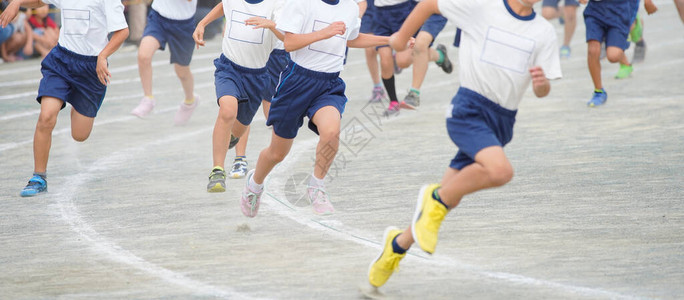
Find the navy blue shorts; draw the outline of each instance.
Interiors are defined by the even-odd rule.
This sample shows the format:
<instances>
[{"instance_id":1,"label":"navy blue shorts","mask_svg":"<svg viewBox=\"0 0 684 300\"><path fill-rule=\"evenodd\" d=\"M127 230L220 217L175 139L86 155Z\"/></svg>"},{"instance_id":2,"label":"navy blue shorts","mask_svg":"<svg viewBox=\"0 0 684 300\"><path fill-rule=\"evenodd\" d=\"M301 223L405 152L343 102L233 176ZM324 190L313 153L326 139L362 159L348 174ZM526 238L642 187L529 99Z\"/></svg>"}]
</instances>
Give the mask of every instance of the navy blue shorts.
<instances>
[{"instance_id":1,"label":"navy blue shorts","mask_svg":"<svg viewBox=\"0 0 684 300\"><path fill-rule=\"evenodd\" d=\"M439 14L434 14L429 17L419 31L423 31L429 33L433 38L429 46L431 46L438 34L442 31L445 26L447 22L446 18Z\"/></svg>"},{"instance_id":2,"label":"navy blue shorts","mask_svg":"<svg viewBox=\"0 0 684 300\"><path fill-rule=\"evenodd\" d=\"M238 105L237 120L245 126L250 124L261 103L262 99L266 99L267 93L264 88L267 84L268 80L268 76L266 72L266 67L259 69L253 69L240 66L231 61L222 54L220 57L214 60L215 69L215 84L217 99L217 103L220 107L219 99L224 96L234 96L238 101Z\"/></svg>"},{"instance_id":3,"label":"navy blue shorts","mask_svg":"<svg viewBox=\"0 0 684 300\"><path fill-rule=\"evenodd\" d=\"M629 46L627 39L630 30L633 13L633 4L631 0L627 1L617 0L604 0L602 1L590 1L586 7L583 14L585 22L586 32L586 41L595 40L601 42L605 42L608 47L612 46L626 50Z\"/></svg>"},{"instance_id":4,"label":"navy blue shorts","mask_svg":"<svg viewBox=\"0 0 684 300\"><path fill-rule=\"evenodd\" d=\"M389 36L398 31L405 20L415 6L415 2L411 0L400 4L390 6L376 7L373 22L373 34L381 36Z\"/></svg>"},{"instance_id":5,"label":"navy blue shorts","mask_svg":"<svg viewBox=\"0 0 684 300\"><path fill-rule=\"evenodd\" d=\"M147 24L143 33L143 37L147 36L151 36L158 40L160 44L160 50L165 50L165 46L168 42L170 53L170 63L176 63L182 66L187 66L190 64L195 45L192 35L195 29L194 19L192 18L185 20L173 20L164 17L151 8L147 18Z\"/></svg>"},{"instance_id":6,"label":"navy blue shorts","mask_svg":"<svg viewBox=\"0 0 684 300\"><path fill-rule=\"evenodd\" d=\"M320 109L326 106L334 106L342 116L347 100L345 93L345 82L339 77L339 73L326 73L313 71L299 66L292 61L283 72L283 78L278 85L276 93L272 100L267 125L273 125L274 132L280 137L288 139L295 138L299 129L303 124L304 116L309 118L308 127L318 135L317 127L311 120L315 113Z\"/></svg>"},{"instance_id":7,"label":"navy blue shorts","mask_svg":"<svg viewBox=\"0 0 684 300\"><path fill-rule=\"evenodd\" d=\"M289 53L284 50L280 49L274 49L271 53L268 61L266 65L268 77L267 97L262 99L270 102L272 97L275 93L282 72L287 66L290 61L290 57Z\"/></svg>"},{"instance_id":8,"label":"navy blue shorts","mask_svg":"<svg viewBox=\"0 0 684 300\"><path fill-rule=\"evenodd\" d=\"M450 163L450 167L459 170L475 162L474 157L480 150L492 146L504 146L511 141L513 134L513 128L517 111L512 111L504 108L483 96L462 86L452 100L452 116L447 119L447 130L450 137L459 149L455 157Z\"/></svg>"},{"instance_id":9,"label":"navy blue shorts","mask_svg":"<svg viewBox=\"0 0 684 300\"><path fill-rule=\"evenodd\" d=\"M542 5L542 7L558 7L558 2L559 4L560 0L543 0ZM564 6L579 6L579 2L576 0L564 0Z\"/></svg>"},{"instance_id":10,"label":"navy blue shorts","mask_svg":"<svg viewBox=\"0 0 684 300\"><path fill-rule=\"evenodd\" d=\"M362 15L362 20L360 29L360 33L366 33L368 34L373 33L373 25L375 13L376 8L375 8L373 0L366 0L367 4L367 8L363 16Z\"/></svg>"},{"instance_id":11,"label":"navy blue shorts","mask_svg":"<svg viewBox=\"0 0 684 300\"><path fill-rule=\"evenodd\" d=\"M97 63L97 56L86 56L75 53L57 44L41 62L41 72L43 76L40 82L38 93L36 100L40 103L44 96L57 98L65 102L62 106L63 109L67 102L79 113L87 117L96 117L97 113L101 106L106 92L106 86L99 81L96 71Z\"/></svg>"}]
</instances>

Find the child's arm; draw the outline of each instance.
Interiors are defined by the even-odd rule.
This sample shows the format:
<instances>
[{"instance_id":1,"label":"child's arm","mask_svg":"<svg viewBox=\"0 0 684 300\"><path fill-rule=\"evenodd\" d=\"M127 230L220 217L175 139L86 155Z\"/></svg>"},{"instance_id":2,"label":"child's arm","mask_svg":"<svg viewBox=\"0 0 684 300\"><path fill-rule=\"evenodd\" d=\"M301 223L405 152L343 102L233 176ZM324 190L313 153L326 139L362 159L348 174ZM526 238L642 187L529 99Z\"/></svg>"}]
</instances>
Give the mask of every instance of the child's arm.
<instances>
[{"instance_id":1,"label":"child's arm","mask_svg":"<svg viewBox=\"0 0 684 300\"><path fill-rule=\"evenodd\" d=\"M648 14L650 15L656 12L657 11L657 7L653 2L652 0L644 0L644 6Z\"/></svg>"},{"instance_id":2,"label":"child's arm","mask_svg":"<svg viewBox=\"0 0 684 300\"><path fill-rule=\"evenodd\" d=\"M532 78L533 89L536 96L540 98L544 97L548 95L550 91L550 85L549 81L546 77L543 70L540 66L533 66L529 71Z\"/></svg>"},{"instance_id":3,"label":"child's arm","mask_svg":"<svg viewBox=\"0 0 684 300\"><path fill-rule=\"evenodd\" d=\"M0 14L0 27L4 28L15 18L21 6L28 8L36 8L47 5L40 0L14 0L8 5L5 11Z\"/></svg>"},{"instance_id":4,"label":"child's arm","mask_svg":"<svg viewBox=\"0 0 684 300\"><path fill-rule=\"evenodd\" d=\"M286 32L284 42L285 51L290 52L295 51L313 43L318 41L327 39L332 37L336 35L340 35L345 33L346 29L344 22L338 21L333 23L321 30L312 32L307 34L295 34L290 32Z\"/></svg>"},{"instance_id":5,"label":"child's arm","mask_svg":"<svg viewBox=\"0 0 684 300\"><path fill-rule=\"evenodd\" d=\"M24 24L24 29L27 36L27 39L22 51L25 56L32 56L34 51L34 34L32 29L27 20Z\"/></svg>"},{"instance_id":6,"label":"child's arm","mask_svg":"<svg viewBox=\"0 0 684 300\"><path fill-rule=\"evenodd\" d=\"M125 41L129 34L129 28L125 28L114 32L113 33L108 43L105 47L99 54L97 60L97 65L96 70L98 78L103 85L108 85L109 81L110 83L111 74L108 70L107 58L117 50L121 45Z\"/></svg>"},{"instance_id":7,"label":"child's arm","mask_svg":"<svg viewBox=\"0 0 684 300\"><path fill-rule=\"evenodd\" d=\"M259 17L251 17L245 21L246 26L247 25L255 25L254 29L262 28L266 28L273 32L274 34L279 40L284 41L284 34L278 30L276 28L276 23L272 20L267 19Z\"/></svg>"},{"instance_id":8,"label":"child's arm","mask_svg":"<svg viewBox=\"0 0 684 300\"><path fill-rule=\"evenodd\" d=\"M205 42L203 39L204 31L206 26L210 23L224 15L223 6L223 2L220 2L198 23L196 28L192 36L197 46L197 50L201 46L205 46ZM224 29L225 31L225 26Z\"/></svg>"},{"instance_id":9,"label":"child's arm","mask_svg":"<svg viewBox=\"0 0 684 300\"><path fill-rule=\"evenodd\" d=\"M406 49L409 44L408 43L412 35L416 33L429 17L434 14L440 14L437 0L423 0L416 6L403 23L399 31L393 34L390 38L389 45L397 51L402 51Z\"/></svg>"},{"instance_id":10,"label":"child's arm","mask_svg":"<svg viewBox=\"0 0 684 300\"><path fill-rule=\"evenodd\" d=\"M363 1L358 3L357 3L359 7L359 18L363 17L367 9L367 1Z\"/></svg>"}]
</instances>

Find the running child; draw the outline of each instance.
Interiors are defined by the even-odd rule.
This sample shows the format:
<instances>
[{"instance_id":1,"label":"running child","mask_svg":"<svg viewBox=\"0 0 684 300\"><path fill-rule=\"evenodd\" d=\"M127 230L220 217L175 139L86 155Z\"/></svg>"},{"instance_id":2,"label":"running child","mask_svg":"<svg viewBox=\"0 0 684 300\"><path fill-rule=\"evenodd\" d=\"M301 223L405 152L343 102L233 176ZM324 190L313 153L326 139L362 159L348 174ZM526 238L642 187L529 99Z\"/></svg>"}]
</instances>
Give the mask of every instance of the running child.
<instances>
[{"instance_id":1,"label":"running child","mask_svg":"<svg viewBox=\"0 0 684 300\"><path fill-rule=\"evenodd\" d=\"M571 50L570 43L575 32L577 20L576 16L579 3L575 0L564 0L564 6L560 8L558 5L561 0L543 0L542 5L542 16L548 20L558 18L561 20L561 24L564 24L564 38L563 43L560 49L560 56L563 58L569 58L571 54Z\"/></svg>"},{"instance_id":2,"label":"running child","mask_svg":"<svg viewBox=\"0 0 684 300\"><path fill-rule=\"evenodd\" d=\"M376 47L369 47L364 50L366 62L373 85L371 97L368 101L373 102L381 102L386 97L384 89L381 82L378 60L378 53ZM362 15L360 33L373 34L373 26L375 11L376 9L374 4L374 0L366 0L366 7Z\"/></svg>"},{"instance_id":3,"label":"running child","mask_svg":"<svg viewBox=\"0 0 684 300\"><path fill-rule=\"evenodd\" d=\"M606 49L606 56L609 62L621 64L618 72L615 76L616 79L623 79L629 77L633 71L633 67L624 52L629 46L628 36L630 31L630 27L636 16L636 9L638 9L638 0L614 1L578 0L583 4L588 4L583 12L586 30L586 38L588 46L588 67L594 86L594 92L592 98L586 103L590 107L594 107L602 105L607 101L607 94L602 84L600 59L601 55L601 43L605 41Z\"/></svg>"},{"instance_id":4,"label":"running child","mask_svg":"<svg viewBox=\"0 0 684 300\"><path fill-rule=\"evenodd\" d=\"M157 49L164 50L168 42L170 54L170 63L174 65L175 73L180 80L184 93L184 100L181 104L174 118L174 124L181 125L187 123L199 102L199 96L194 94L194 78L189 66L191 61L195 44L192 37L195 28L194 19L198 0L165 0L163 1L154 1L148 14L147 21L138 50L138 63L140 78L144 94L138 106L131 111L133 115L143 118L152 112L156 104L156 100L153 94L153 76L152 59Z\"/></svg>"},{"instance_id":5,"label":"running child","mask_svg":"<svg viewBox=\"0 0 684 300\"><path fill-rule=\"evenodd\" d=\"M94 120L105 96L106 87L111 77L108 67L107 58L116 51L128 36L128 29L123 12L124 8L120 1L72 0L14 0L0 16L0 26L5 27L16 15L20 6L35 8L49 4L53 4L61 10L61 28L59 42L43 60L41 70L43 77L40 82L37 99L41 106L41 110L34 135L33 151L34 155L34 172L27 185L20 193L22 197L33 196L47 192L47 165L53 130L60 110L65 107L67 102L72 105L71 116L71 132L74 140L81 142L86 140L91 133ZM111 38L107 39L110 32Z\"/></svg>"},{"instance_id":6,"label":"running child","mask_svg":"<svg viewBox=\"0 0 684 300\"><path fill-rule=\"evenodd\" d=\"M423 0L414 10L397 33L392 36L390 45L399 52L405 48L404 43L432 14L441 14L457 25L462 31L459 53L459 71L461 86L451 102L450 113L447 119L447 131L459 150L444 174L441 183L423 186L418 196L417 206L411 225L403 231L393 227L386 228L383 238L384 248L377 259L371 263L368 273L369 283L375 287L381 287L398 267L400 261L414 242L425 252L434 253L437 242L438 231L442 221L448 212L459 204L463 196L481 190L504 185L512 179L513 169L503 150L504 146L511 140L518 106L531 82L536 97L544 97L550 93L549 79L561 78L561 71L555 29L548 21L535 13L532 7L538 0L510 0L500 1L478 0Z\"/></svg>"},{"instance_id":7,"label":"running child","mask_svg":"<svg viewBox=\"0 0 684 300\"><path fill-rule=\"evenodd\" d=\"M215 76L215 86L219 111L215 124L212 139L212 147L213 167L210 174L207 192L225 192L225 175L224 169L225 159L228 149L234 147L247 129L258 109L263 99L271 98L267 90L269 79L267 72L267 63L270 54L274 48L276 37L260 20L267 19L272 20L278 1L249 0L237 1L223 0L200 22L192 35L198 47L205 45L204 37L204 29L208 24L222 16L226 15L227 21L222 46L222 54L213 62L216 67Z\"/></svg>"},{"instance_id":8,"label":"running child","mask_svg":"<svg viewBox=\"0 0 684 300\"><path fill-rule=\"evenodd\" d=\"M267 94L266 98L262 99L262 108L265 118L268 119L268 114L271 103L271 99L275 92L276 87L280 78L281 73L290 61L290 56L284 49L284 45L282 41L278 39L273 50L270 55L266 66L268 78L267 86ZM228 176L229 178L236 179L243 178L248 171L248 163L246 155L246 151L247 143L250 132L251 124L240 138L235 147L236 155L231 169ZM262 18L254 18L250 24L256 25L255 28L266 28L275 32L275 21ZM274 16L278 16L282 5L282 1L278 1Z\"/></svg>"},{"instance_id":9,"label":"running child","mask_svg":"<svg viewBox=\"0 0 684 300\"><path fill-rule=\"evenodd\" d=\"M240 202L242 213L248 217L255 217L258 211L265 178L275 166L287 156L299 129L303 124L305 116L309 118L308 127L320 136L316 152L316 163L306 192L316 214L332 213L334 208L324 187L324 179L338 149L341 118L347 99L345 95L345 84L338 74L343 68L346 47L363 48L387 44L389 38L359 33L359 8L353 0L286 0L277 29L285 34L284 45L286 51L290 52L292 62L286 68L273 98L267 125L274 126L270 145L261 152L256 165L256 169L249 172Z\"/></svg>"}]
</instances>

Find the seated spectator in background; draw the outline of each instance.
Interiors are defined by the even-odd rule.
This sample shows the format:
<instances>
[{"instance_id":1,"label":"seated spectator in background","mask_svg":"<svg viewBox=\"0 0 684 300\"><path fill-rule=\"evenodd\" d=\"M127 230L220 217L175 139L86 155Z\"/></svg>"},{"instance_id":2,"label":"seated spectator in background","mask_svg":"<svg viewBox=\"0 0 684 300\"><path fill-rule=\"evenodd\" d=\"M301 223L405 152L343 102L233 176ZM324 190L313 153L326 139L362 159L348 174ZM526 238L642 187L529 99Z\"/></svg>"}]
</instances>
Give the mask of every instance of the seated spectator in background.
<instances>
[{"instance_id":1,"label":"seated spectator in background","mask_svg":"<svg viewBox=\"0 0 684 300\"><path fill-rule=\"evenodd\" d=\"M26 19L26 14L22 13L19 13L12 22L2 29L2 34L0 34L3 39L0 45L0 57L6 62L12 62L23 59L26 54L23 52L30 50L29 53L32 53L32 47L29 43L29 35L30 27ZM7 3L3 0L3 4Z\"/></svg>"},{"instance_id":2,"label":"seated spectator in background","mask_svg":"<svg viewBox=\"0 0 684 300\"><path fill-rule=\"evenodd\" d=\"M33 10L33 15L28 20L32 32L33 48L41 57L45 57L55 45L56 47L59 37L59 29L53 19L49 15L48 17L49 10L48 6L43 6Z\"/></svg>"}]
</instances>

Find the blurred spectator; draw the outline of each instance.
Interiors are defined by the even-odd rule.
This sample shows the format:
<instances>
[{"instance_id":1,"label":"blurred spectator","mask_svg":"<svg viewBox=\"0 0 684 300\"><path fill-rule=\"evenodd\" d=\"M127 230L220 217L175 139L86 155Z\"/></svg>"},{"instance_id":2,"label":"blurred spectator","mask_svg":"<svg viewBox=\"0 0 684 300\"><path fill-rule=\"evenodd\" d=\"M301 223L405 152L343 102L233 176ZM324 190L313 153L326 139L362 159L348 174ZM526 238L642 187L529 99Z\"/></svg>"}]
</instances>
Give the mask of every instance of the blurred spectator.
<instances>
[{"instance_id":1,"label":"blurred spectator","mask_svg":"<svg viewBox=\"0 0 684 300\"><path fill-rule=\"evenodd\" d=\"M129 36L126 42L130 44L138 45L142 37L143 31L146 25L147 14L148 10L148 6L151 4L152 0L132 0L130 1L122 1L126 7L125 13L129 27Z\"/></svg>"},{"instance_id":2,"label":"blurred spectator","mask_svg":"<svg viewBox=\"0 0 684 300\"><path fill-rule=\"evenodd\" d=\"M56 47L59 37L59 29L53 19L48 16L49 10L48 5L33 9L33 15L28 20L32 33L31 31L33 42L33 49L42 57L46 56L55 45Z\"/></svg>"},{"instance_id":3,"label":"blurred spectator","mask_svg":"<svg viewBox=\"0 0 684 300\"><path fill-rule=\"evenodd\" d=\"M23 59L26 54L24 52L32 53L32 45L29 44L29 37L30 27L28 24L26 14L21 11L14 20L5 28L1 30L0 56L5 62L12 62ZM8 2L3 0L0 9L2 11Z\"/></svg>"}]
</instances>

